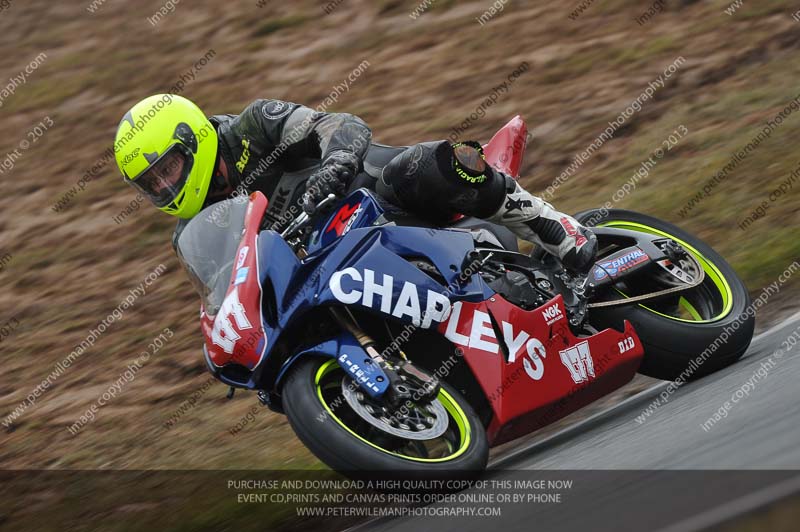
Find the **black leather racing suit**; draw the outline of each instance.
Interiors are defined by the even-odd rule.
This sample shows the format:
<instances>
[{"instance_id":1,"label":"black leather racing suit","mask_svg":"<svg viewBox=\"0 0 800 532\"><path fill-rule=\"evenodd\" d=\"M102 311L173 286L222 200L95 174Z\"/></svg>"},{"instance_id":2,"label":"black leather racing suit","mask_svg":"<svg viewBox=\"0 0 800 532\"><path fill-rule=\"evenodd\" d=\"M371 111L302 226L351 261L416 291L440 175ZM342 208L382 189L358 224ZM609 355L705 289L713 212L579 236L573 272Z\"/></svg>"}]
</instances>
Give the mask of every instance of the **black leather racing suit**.
<instances>
[{"instance_id":1,"label":"black leather racing suit","mask_svg":"<svg viewBox=\"0 0 800 532\"><path fill-rule=\"evenodd\" d=\"M538 243L561 258L565 264L571 263L584 270L594 256L593 234L586 233L574 219L553 209L550 205L521 188L514 179L484 164L473 174L454 172L454 147L447 141L427 142L408 147L395 148L372 143L371 130L362 120L351 114L318 112L304 106L284 101L262 99L251 103L240 115L217 115L210 119L217 131L219 140L218 157L222 158L228 171L229 182L215 173L212 181L206 206L235 193L239 195L261 190L269 200L265 224L280 231L301 212L301 202L307 180L331 154L340 151L352 152L361 163L349 190L365 187L375 190L387 200L436 225L446 224L458 213L485 219L501 224L520 237ZM516 241L507 234L499 237L506 247L516 248ZM173 237L173 246L187 221L180 220ZM490 224L495 236L504 229Z\"/></svg>"},{"instance_id":2,"label":"black leather racing suit","mask_svg":"<svg viewBox=\"0 0 800 532\"><path fill-rule=\"evenodd\" d=\"M287 213L292 206L300 213L300 200L305 188L305 181L325 157L332 152L343 149L354 152L361 158L367 153L371 139L371 131L363 121L350 114L317 112L305 106L277 100L261 99L253 102L239 115L217 115L210 118L219 138L218 157L222 158L228 171L230 184L237 194L247 194L259 190L270 200L267 215L269 225L287 217ZM219 174L214 174L206 206L225 198L216 192L229 186ZM180 220L173 239L174 244L188 220Z\"/></svg>"},{"instance_id":3,"label":"black leather racing suit","mask_svg":"<svg viewBox=\"0 0 800 532\"><path fill-rule=\"evenodd\" d=\"M406 151L405 147L392 147L371 143L371 130L359 117L344 113L322 113L298 104L271 99L253 101L240 115L217 115L210 118L219 136L218 157L222 158L229 172L230 185L242 195L261 190L269 200L266 225L276 227L284 226L301 212L301 198L308 178L329 154L338 150L352 151L364 162L350 189L369 187L405 209L438 222L457 212L473 214L469 204L480 197L479 190L462 191L470 197L448 209L431 209L431 203L445 197L453 199L453 194L442 194L441 186L425 187L416 186L402 187L408 193L394 194L384 175L382 187L380 183L384 167L393 159ZM214 175L206 206L226 197L213 193L227 186L221 175ZM436 165L426 158L417 165L417 173L428 171ZM173 238L173 245L188 221L180 219ZM403 169L396 177L404 182L413 175ZM484 198L483 204L497 204L499 199ZM439 213L436 218L431 217L432 212Z\"/></svg>"}]
</instances>

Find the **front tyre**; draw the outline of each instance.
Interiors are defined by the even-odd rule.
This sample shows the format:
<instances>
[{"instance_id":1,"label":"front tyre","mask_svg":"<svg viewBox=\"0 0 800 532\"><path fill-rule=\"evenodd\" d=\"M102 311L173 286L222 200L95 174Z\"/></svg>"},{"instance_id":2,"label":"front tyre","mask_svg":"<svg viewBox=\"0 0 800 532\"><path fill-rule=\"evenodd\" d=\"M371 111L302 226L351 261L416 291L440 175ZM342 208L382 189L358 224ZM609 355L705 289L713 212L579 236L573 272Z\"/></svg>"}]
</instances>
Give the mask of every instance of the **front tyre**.
<instances>
[{"instance_id":1,"label":"front tyre","mask_svg":"<svg viewBox=\"0 0 800 532\"><path fill-rule=\"evenodd\" d=\"M445 408L448 425L446 431L439 437L428 440L408 440L381 430L367 422L354 411L344 396L345 373L334 359L309 357L298 362L287 379L282 392L284 410L293 429L302 442L321 460L334 470L353 476L368 474L392 474L409 478L473 477L484 470L488 460L488 444L485 432L472 408L454 388L444 382L436 400Z\"/></svg>"},{"instance_id":2,"label":"front tyre","mask_svg":"<svg viewBox=\"0 0 800 532\"><path fill-rule=\"evenodd\" d=\"M631 211L612 209L584 211L575 216L579 222L600 227L612 227L668 237L677 242L699 262L706 274L703 283L674 297L639 304L594 309L589 320L596 327L621 327L624 319L630 321L644 345L645 355L639 372L658 379L675 380L680 377L691 380L710 374L735 362L745 353L752 339L755 322L754 317L745 313L751 302L745 286L728 263L708 245L680 228L656 218ZM647 293L649 286L614 286L614 298L618 299L632 292Z\"/></svg>"}]
</instances>

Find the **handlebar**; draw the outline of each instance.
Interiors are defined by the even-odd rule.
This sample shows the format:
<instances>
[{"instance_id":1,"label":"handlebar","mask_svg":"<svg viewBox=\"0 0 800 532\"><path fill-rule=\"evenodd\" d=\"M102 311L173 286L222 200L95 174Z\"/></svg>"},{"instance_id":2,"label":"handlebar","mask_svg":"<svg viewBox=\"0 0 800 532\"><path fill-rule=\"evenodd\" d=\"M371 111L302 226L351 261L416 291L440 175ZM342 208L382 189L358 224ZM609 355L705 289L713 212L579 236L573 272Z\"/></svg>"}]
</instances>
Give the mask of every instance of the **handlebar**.
<instances>
[{"instance_id":1,"label":"handlebar","mask_svg":"<svg viewBox=\"0 0 800 532\"><path fill-rule=\"evenodd\" d=\"M286 240L310 222L314 218L304 211L295 218L292 222L280 235ZM319 212L323 206L324 207L336 200L336 196L333 194L329 194L326 198L316 205L314 213Z\"/></svg>"}]
</instances>

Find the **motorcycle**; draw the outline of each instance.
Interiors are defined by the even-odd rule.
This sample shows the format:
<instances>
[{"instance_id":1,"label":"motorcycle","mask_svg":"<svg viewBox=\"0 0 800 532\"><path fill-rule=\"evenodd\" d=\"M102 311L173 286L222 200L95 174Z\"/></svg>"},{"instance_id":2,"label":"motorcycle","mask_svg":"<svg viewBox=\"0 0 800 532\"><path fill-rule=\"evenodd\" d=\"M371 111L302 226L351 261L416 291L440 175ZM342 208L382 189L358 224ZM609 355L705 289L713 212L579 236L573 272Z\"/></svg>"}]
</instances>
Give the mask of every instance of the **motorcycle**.
<instances>
[{"instance_id":1,"label":"motorcycle","mask_svg":"<svg viewBox=\"0 0 800 532\"><path fill-rule=\"evenodd\" d=\"M533 432L625 385L638 372L661 379L696 379L733 363L745 352L752 338L754 323L744 312L750 302L745 286L721 256L694 236L657 218L625 210L590 210L577 214L578 221L593 225L601 248L596 263L586 277L567 272L556 258L540 251L520 253L515 239L504 228L465 217L446 227L432 227L365 189L358 189L342 200L325 199L313 218L300 213L282 233L262 227L268 200L259 192L207 207L189 223L176 243L179 256L202 300L200 320L204 341L204 358L210 373L232 389L254 390L264 406L286 415L298 438L329 467L349 475L401 473L419 477L476 474L486 468L489 448ZM487 162L511 175L518 176L528 131L518 116L499 131L485 147ZM369 153L386 161L399 149L379 145Z\"/></svg>"}]
</instances>

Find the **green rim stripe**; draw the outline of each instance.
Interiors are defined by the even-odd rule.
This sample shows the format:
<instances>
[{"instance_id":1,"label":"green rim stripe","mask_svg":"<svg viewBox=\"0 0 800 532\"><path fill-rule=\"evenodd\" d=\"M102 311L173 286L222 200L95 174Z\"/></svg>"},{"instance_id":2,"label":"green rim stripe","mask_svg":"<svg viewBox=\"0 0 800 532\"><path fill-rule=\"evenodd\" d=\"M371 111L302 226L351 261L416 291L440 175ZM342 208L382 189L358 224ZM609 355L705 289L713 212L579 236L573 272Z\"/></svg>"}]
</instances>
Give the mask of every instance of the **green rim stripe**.
<instances>
[{"instance_id":1,"label":"green rim stripe","mask_svg":"<svg viewBox=\"0 0 800 532\"><path fill-rule=\"evenodd\" d=\"M699 313L694 307L691 303L682 296L681 296L679 300L679 305L683 307L694 319L696 321L702 321L702 318Z\"/></svg>"},{"instance_id":2,"label":"green rim stripe","mask_svg":"<svg viewBox=\"0 0 800 532\"><path fill-rule=\"evenodd\" d=\"M390 451L379 446L357 434L346 425L333 412L322 396L321 379L327 374L339 367L338 363L334 360L329 360L318 369L315 378L315 385L319 400L329 415L333 419L342 427L355 437L374 448L386 453L405 459L419 462L434 463L446 462L454 459L466 452L471 440L471 436L467 416L452 396L442 388L437 398L439 399L452 418L456 421L460 434L460 447L455 453L443 458L429 459L408 456Z\"/></svg>"},{"instance_id":3,"label":"green rim stripe","mask_svg":"<svg viewBox=\"0 0 800 532\"><path fill-rule=\"evenodd\" d=\"M717 288L723 300L723 309L719 315L707 320L689 320L667 315L642 305L639 306L651 312L675 321L691 323L708 323L720 320L729 314L733 306L733 298L732 291L727 281L717 267L695 248L682 240L665 232L640 223L618 220L612 220L598 225L598 227L612 227L637 231L653 234L673 239L691 252L700 263L706 274L713 282ZM689 312L696 318L700 318L693 306Z\"/></svg>"}]
</instances>

